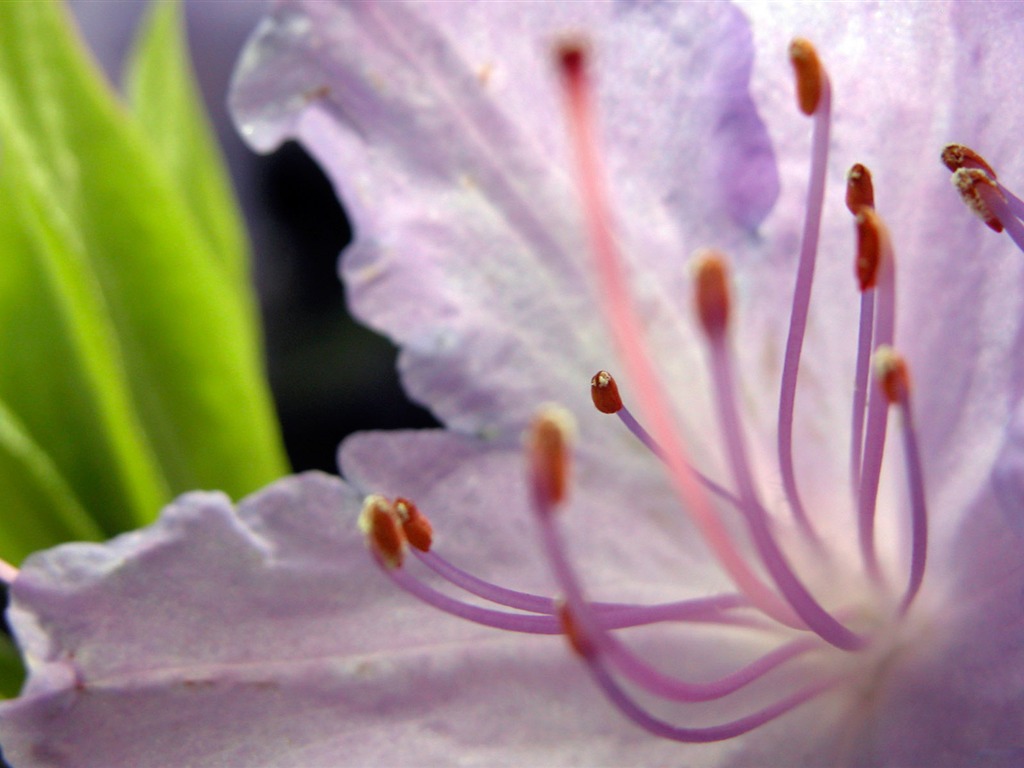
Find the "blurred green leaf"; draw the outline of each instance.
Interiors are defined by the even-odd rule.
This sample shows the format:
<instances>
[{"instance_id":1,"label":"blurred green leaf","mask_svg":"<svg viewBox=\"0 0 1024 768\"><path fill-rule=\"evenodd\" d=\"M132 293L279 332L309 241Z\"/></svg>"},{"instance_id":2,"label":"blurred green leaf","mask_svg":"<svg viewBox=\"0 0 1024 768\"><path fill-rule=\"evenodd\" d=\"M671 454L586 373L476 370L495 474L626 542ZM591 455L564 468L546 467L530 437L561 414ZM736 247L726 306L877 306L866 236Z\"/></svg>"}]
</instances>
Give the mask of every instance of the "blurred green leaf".
<instances>
[{"instance_id":1,"label":"blurred green leaf","mask_svg":"<svg viewBox=\"0 0 1024 768\"><path fill-rule=\"evenodd\" d=\"M152 147L162 159L163 167L174 175L176 185L184 194L197 223L206 234L215 256L222 260L230 278L238 281L244 296L248 295L250 282L247 240L220 152L202 107L202 100L190 65L181 4L173 0L157 0L151 4L148 18L138 36L126 70L125 89L133 110Z\"/></svg>"},{"instance_id":2,"label":"blurred green leaf","mask_svg":"<svg viewBox=\"0 0 1024 768\"><path fill-rule=\"evenodd\" d=\"M17 649L11 639L4 635L0 635L0 697L13 697L19 692L25 677L25 671Z\"/></svg>"},{"instance_id":3,"label":"blurred green leaf","mask_svg":"<svg viewBox=\"0 0 1024 768\"><path fill-rule=\"evenodd\" d=\"M244 237L191 84L177 7L158 6L137 50L132 88L138 119L127 110L96 69L56 2L0 3L0 321L0 401L6 405L14 442L0 442L0 487L23 488L19 505L0 504L0 557L17 562L40 542L20 533L29 518L53 533L110 535L152 520L171 495L193 488L219 488L238 498L287 471L263 370L261 343L253 309ZM75 505L86 511L98 530L82 529ZM36 472L35 478L13 478L17 471Z\"/></svg>"}]
</instances>

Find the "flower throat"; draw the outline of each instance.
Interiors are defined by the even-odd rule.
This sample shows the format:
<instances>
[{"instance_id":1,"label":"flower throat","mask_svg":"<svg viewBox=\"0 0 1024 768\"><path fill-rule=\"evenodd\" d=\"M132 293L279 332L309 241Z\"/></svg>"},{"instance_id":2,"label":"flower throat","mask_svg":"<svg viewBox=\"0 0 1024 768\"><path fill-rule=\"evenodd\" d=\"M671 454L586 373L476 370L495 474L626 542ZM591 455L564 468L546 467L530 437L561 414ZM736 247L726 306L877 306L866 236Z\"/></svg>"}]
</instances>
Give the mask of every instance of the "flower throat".
<instances>
[{"instance_id":1,"label":"flower throat","mask_svg":"<svg viewBox=\"0 0 1024 768\"><path fill-rule=\"evenodd\" d=\"M799 109L813 121L810 175L790 321L783 360L777 422L777 461L787 506L800 540L783 545L751 469L738 399L734 360L729 343L732 306L727 259L715 250L700 251L693 260L694 310L706 347L717 424L732 482L718 482L696 469L673 419L673 408L646 349L644 330L627 289L627 275L614 233L596 133L588 47L571 41L559 47L557 57L580 197L605 316L633 390L639 418L625 404L613 374L602 370L591 379L592 401L599 412L615 416L664 466L680 505L735 588L735 592L676 602L641 604L589 601L569 557L557 518L570 497L573 425L567 411L551 405L541 409L528 431L526 453L530 499L544 551L560 591L558 598L511 590L464 571L432 549L432 530L426 515L410 500L368 496L359 521L374 559L393 583L429 605L477 624L522 633L564 635L610 702L628 718L654 735L684 742L715 742L751 731L845 682L855 684L878 659L911 610L925 579L928 544L927 494L912 406L912 387L907 363L895 350L896 262L886 226L875 210L871 173L859 163L848 172L846 204L854 218L856 237L855 275L861 298L850 422L849 475L864 588L876 605L869 621L854 603L828 607L817 598L792 561L794 550L809 552L827 570L837 568L801 497L794 464L793 431L798 376L812 289L825 190L831 118L831 84L812 44L799 38L790 45ZM621 630L664 623L712 625L777 638L774 648L714 681L693 681L663 672L618 639ZM875 543L875 520L890 408L899 412L910 533L908 565L897 589L881 566ZM950 144L942 155L965 202L993 229L1006 231L1024 251L1024 204L998 182L994 171L979 155L964 147ZM691 703L722 700L762 681L772 693L770 704L748 712L738 702L735 719L716 725L690 727L669 722L651 713L642 698ZM405 559L410 550L420 564L455 588L498 607L452 597L409 571ZM748 536L744 546L724 523L723 512L738 515ZM799 671L775 686L771 673L784 668Z\"/></svg>"}]
</instances>

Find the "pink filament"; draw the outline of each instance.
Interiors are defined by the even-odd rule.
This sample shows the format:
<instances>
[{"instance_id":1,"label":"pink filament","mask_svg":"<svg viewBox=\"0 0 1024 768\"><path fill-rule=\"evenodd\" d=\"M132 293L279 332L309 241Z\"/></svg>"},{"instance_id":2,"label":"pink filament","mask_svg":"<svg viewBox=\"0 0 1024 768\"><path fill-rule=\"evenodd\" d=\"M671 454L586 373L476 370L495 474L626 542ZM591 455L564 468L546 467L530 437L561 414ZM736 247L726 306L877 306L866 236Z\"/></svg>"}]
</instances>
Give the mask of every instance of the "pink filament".
<instances>
[{"instance_id":1,"label":"pink filament","mask_svg":"<svg viewBox=\"0 0 1024 768\"><path fill-rule=\"evenodd\" d=\"M822 85L821 94L814 116L810 180L807 196L807 208L802 239L781 383L778 419L778 454L785 493L800 529L812 540L818 539L802 503L796 483L793 455L793 425L796 391L800 360L807 322L809 303L812 289L825 189L831 119L831 87L826 73L822 70Z\"/></svg>"},{"instance_id":2,"label":"pink filament","mask_svg":"<svg viewBox=\"0 0 1024 768\"><path fill-rule=\"evenodd\" d=\"M578 179L597 272L605 295L608 319L616 344L637 391L640 408L655 431L654 438L662 448L671 479L676 491L711 550L737 586L761 611L785 624L800 624L794 613L750 569L709 504L706 496L693 476L681 438L671 424L672 410L645 351L641 326L632 306L626 287L626 275L610 225L609 209L592 117L591 91L582 54L574 66L563 60L563 71L571 141L577 152Z\"/></svg>"}]
</instances>

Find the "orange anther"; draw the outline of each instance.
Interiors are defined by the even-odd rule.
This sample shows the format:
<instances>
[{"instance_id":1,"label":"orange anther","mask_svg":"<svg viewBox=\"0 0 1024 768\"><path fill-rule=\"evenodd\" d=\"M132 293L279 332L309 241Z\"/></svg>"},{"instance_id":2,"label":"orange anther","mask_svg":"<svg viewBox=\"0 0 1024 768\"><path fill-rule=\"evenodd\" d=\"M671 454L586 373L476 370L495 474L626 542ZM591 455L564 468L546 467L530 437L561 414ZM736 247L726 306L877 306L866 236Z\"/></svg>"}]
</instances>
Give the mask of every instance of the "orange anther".
<instances>
[{"instance_id":1,"label":"orange anther","mask_svg":"<svg viewBox=\"0 0 1024 768\"><path fill-rule=\"evenodd\" d=\"M615 380L609 372L601 370L591 378L591 390L592 400L598 411L607 414L614 414L619 412L623 406L622 400Z\"/></svg>"},{"instance_id":2,"label":"orange anther","mask_svg":"<svg viewBox=\"0 0 1024 768\"><path fill-rule=\"evenodd\" d=\"M993 180L997 179L997 174L982 156L968 147L958 144L950 144L943 148L941 155L942 162L952 173L964 168L971 168L985 171Z\"/></svg>"},{"instance_id":3,"label":"orange anther","mask_svg":"<svg viewBox=\"0 0 1024 768\"><path fill-rule=\"evenodd\" d=\"M852 166L847 174L846 205L848 209L852 214L856 215L862 207L874 208L874 198L872 177L870 172L864 165L857 163Z\"/></svg>"},{"instance_id":4,"label":"orange anther","mask_svg":"<svg viewBox=\"0 0 1024 768\"><path fill-rule=\"evenodd\" d=\"M384 564L396 569L401 566L404 558L406 541L400 526L400 521L392 504L382 496L372 495L366 498L359 519L359 527L366 537L367 543Z\"/></svg>"},{"instance_id":5,"label":"orange anther","mask_svg":"<svg viewBox=\"0 0 1024 768\"><path fill-rule=\"evenodd\" d=\"M573 430L571 417L566 410L556 406L546 406L536 416L530 430L529 445L530 464L532 471L535 488L550 505L558 505L567 498L571 462L568 444Z\"/></svg>"},{"instance_id":6,"label":"orange anther","mask_svg":"<svg viewBox=\"0 0 1024 768\"><path fill-rule=\"evenodd\" d=\"M418 508L415 504L407 499L399 497L395 500L394 509L401 523L402 529L406 539L410 545L423 552L429 552L432 542L432 526L429 520Z\"/></svg>"},{"instance_id":7,"label":"orange anther","mask_svg":"<svg viewBox=\"0 0 1024 768\"><path fill-rule=\"evenodd\" d=\"M991 176L983 170L967 167L958 169L954 172L951 180L967 206L992 229L996 232L1003 232L1003 226L1000 220L993 212L984 198L985 194L997 195L1002 198L1002 193Z\"/></svg>"},{"instance_id":8,"label":"orange anther","mask_svg":"<svg viewBox=\"0 0 1024 768\"><path fill-rule=\"evenodd\" d=\"M909 392L910 384L909 371L905 361L891 346L880 346L873 355L874 371L883 392L890 404L896 404L902 402Z\"/></svg>"},{"instance_id":9,"label":"orange anther","mask_svg":"<svg viewBox=\"0 0 1024 768\"><path fill-rule=\"evenodd\" d=\"M789 57L794 70L796 81L797 100L800 110L807 116L813 115L817 109L824 89L826 76L814 46L808 40L801 38L795 38L789 46Z\"/></svg>"},{"instance_id":10,"label":"orange anther","mask_svg":"<svg viewBox=\"0 0 1024 768\"><path fill-rule=\"evenodd\" d=\"M865 291L875 286L881 258L881 248L883 225L877 213L872 208L862 207L856 215L855 220L857 233L857 253L855 261L855 271L861 291Z\"/></svg>"},{"instance_id":11,"label":"orange anther","mask_svg":"<svg viewBox=\"0 0 1024 768\"><path fill-rule=\"evenodd\" d=\"M708 250L699 255L694 267L695 289L695 299L698 316L703 327L708 336L714 338L725 332L728 323L730 307L730 295L728 281L728 272L724 255L716 251Z\"/></svg>"},{"instance_id":12,"label":"orange anther","mask_svg":"<svg viewBox=\"0 0 1024 768\"><path fill-rule=\"evenodd\" d=\"M583 658L589 658L594 655L595 649L593 645L580 630L566 604L563 603L558 606L558 615L563 631L570 645L575 653Z\"/></svg>"}]
</instances>

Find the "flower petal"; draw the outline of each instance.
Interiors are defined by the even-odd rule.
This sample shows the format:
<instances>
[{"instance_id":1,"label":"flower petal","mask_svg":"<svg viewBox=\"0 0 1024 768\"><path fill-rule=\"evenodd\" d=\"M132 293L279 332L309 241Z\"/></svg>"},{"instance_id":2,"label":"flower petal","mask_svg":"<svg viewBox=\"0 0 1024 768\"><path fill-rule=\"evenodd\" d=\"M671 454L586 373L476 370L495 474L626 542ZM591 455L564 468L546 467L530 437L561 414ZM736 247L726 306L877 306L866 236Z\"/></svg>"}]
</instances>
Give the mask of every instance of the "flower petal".
<instances>
[{"instance_id":1,"label":"flower petal","mask_svg":"<svg viewBox=\"0 0 1024 768\"><path fill-rule=\"evenodd\" d=\"M674 329L687 314L683 259L713 234L719 245L742 239L771 210L777 191L773 155L746 88L751 63L749 31L741 15L728 5L629 3L338 4L286 3L258 30L238 69L232 99L236 119L255 147L266 150L296 135L323 164L355 222L356 242L342 262L354 312L402 345L401 367L411 396L430 405L446 424L466 431L521 426L536 403L556 397L579 412L589 411L585 384L597 369L611 363L599 304L590 294L588 250L579 218L552 51L559 37L571 33L592 41L598 61L598 88L610 175L617 182L616 215L624 239L645 262L644 306Z\"/></svg>"},{"instance_id":2,"label":"flower petal","mask_svg":"<svg viewBox=\"0 0 1024 768\"><path fill-rule=\"evenodd\" d=\"M585 673L559 639L510 637L469 625L418 604L383 578L372 564L354 524L360 503L355 491L337 479L313 473L284 480L243 501L236 511L222 494L193 493L176 500L153 526L101 545L73 543L31 557L13 587L11 619L32 672L21 698L0 704L0 740L12 765L82 766L347 765L450 765L455 754L464 765L620 764L624 761L665 762L675 748L621 722L610 707L593 703Z\"/></svg>"}]
</instances>

